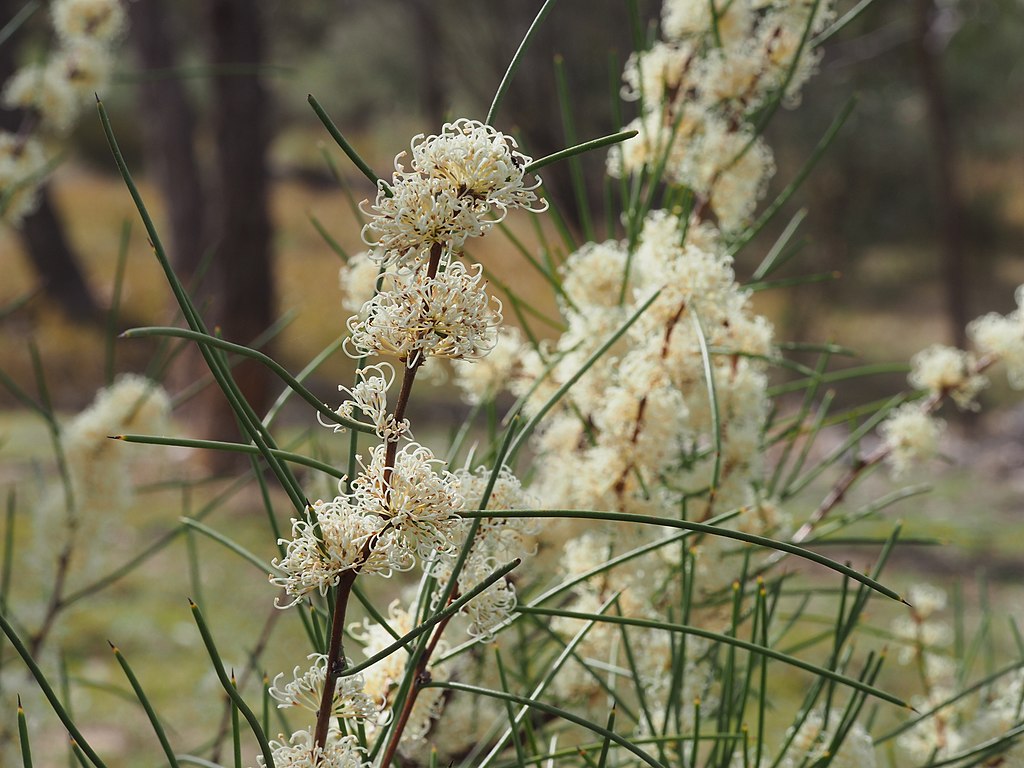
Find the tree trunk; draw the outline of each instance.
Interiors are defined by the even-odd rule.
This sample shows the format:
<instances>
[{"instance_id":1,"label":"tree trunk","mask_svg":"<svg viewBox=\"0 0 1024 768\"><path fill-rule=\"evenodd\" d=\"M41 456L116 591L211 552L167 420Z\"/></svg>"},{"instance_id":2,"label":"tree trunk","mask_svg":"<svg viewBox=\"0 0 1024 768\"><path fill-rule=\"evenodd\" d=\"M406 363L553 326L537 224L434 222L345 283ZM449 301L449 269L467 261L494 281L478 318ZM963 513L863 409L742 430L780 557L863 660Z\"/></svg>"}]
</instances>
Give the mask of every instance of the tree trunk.
<instances>
[{"instance_id":1,"label":"tree trunk","mask_svg":"<svg viewBox=\"0 0 1024 768\"><path fill-rule=\"evenodd\" d=\"M917 0L915 4L915 30L914 41L921 80L921 85L927 108L926 116L936 177L936 199L943 258L943 266L946 302L952 340L957 347L964 348L966 341L965 327L968 320L968 273L963 245L963 206L959 189L956 146L951 116L945 97L941 68L941 51L937 50L931 28L935 11L933 0Z\"/></svg>"},{"instance_id":2,"label":"tree trunk","mask_svg":"<svg viewBox=\"0 0 1024 768\"><path fill-rule=\"evenodd\" d=\"M150 75L141 80L138 89L146 164L162 191L168 209L170 255L178 276L188 285L194 281L208 245L205 196L194 148L195 115L181 80L172 74L177 64L177 41L174 37L166 0L137 0L128 5L130 17L130 32L142 73Z\"/></svg>"},{"instance_id":3,"label":"tree trunk","mask_svg":"<svg viewBox=\"0 0 1024 768\"><path fill-rule=\"evenodd\" d=\"M444 58L439 52L444 49L439 8L435 0L413 0L410 4L415 27L416 43L419 50L418 60L420 65L418 69L420 108L430 124L429 132L437 132L443 124L447 105L446 91L442 69Z\"/></svg>"},{"instance_id":4,"label":"tree trunk","mask_svg":"<svg viewBox=\"0 0 1024 768\"><path fill-rule=\"evenodd\" d=\"M51 201L48 186L44 184L39 191L38 206L34 212L25 217L19 230L24 248L47 296L73 320L96 321L100 318L100 309L88 285L65 235L63 225ZM0 45L0 83L6 82L16 69L14 45L8 41ZM17 132L22 124L25 115L19 111L0 109L0 130ZM23 4L20 0L0 0L0 27L14 17Z\"/></svg>"},{"instance_id":5,"label":"tree trunk","mask_svg":"<svg viewBox=\"0 0 1024 768\"><path fill-rule=\"evenodd\" d=\"M217 208L215 212L216 251L214 261L219 303L216 313L224 338L246 345L273 324L274 306L271 240L272 234L268 202L268 172L266 155L270 136L269 97L258 72L264 60L264 38L259 5L248 0L208 0L207 9L210 26L210 64L214 69L212 106L216 152ZM241 390L258 413L269 405L269 378L265 369L247 360L234 369ZM217 433L235 432L233 415L221 407L212 425Z\"/></svg>"}]
</instances>

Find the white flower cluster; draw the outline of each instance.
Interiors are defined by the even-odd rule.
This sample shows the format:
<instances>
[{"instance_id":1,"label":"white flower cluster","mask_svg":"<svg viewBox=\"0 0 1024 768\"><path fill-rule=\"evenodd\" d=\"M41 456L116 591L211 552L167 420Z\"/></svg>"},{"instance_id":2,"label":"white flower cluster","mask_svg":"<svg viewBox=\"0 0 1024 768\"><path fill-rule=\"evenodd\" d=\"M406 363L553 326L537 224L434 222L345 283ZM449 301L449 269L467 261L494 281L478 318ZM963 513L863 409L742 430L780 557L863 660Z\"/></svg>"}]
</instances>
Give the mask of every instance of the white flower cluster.
<instances>
[{"instance_id":1,"label":"white flower cluster","mask_svg":"<svg viewBox=\"0 0 1024 768\"><path fill-rule=\"evenodd\" d=\"M444 125L439 135L415 136L411 144L410 169L404 167L405 152L397 156L391 185L380 183L375 203L363 205L371 219L363 231L364 242L378 248L374 255L384 265L396 263L404 265L424 259L426 252L439 243L449 255L458 252L468 238L481 235L502 219L510 208L525 208L539 212L547 208L543 203L532 209L540 179L527 186L524 170L532 159L517 151L514 139L478 121L462 119Z\"/></svg>"},{"instance_id":2,"label":"white flower cluster","mask_svg":"<svg viewBox=\"0 0 1024 768\"><path fill-rule=\"evenodd\" d=\"M363 208L370 218L363 230L363 239L373 250L354 257L342 272L345 307L355 312L347 323L351 334L345 347L351 356L388 355L397 357L407 368L417 368L429 359L480 360L497 344L497 330L502 321L500 302L487 294L482 267L464 265L458 258L467 239L484 234L514 207L539 212L547 206L534 194L541 180L528 184L524 170L532 160L516 150L515 140L480 122L464 119L445 124L438 135L414 137L410 152L398 155L391 184L380 181L375 202L364 201ZM356 296L369 297L358 309Z\"/></svg>"},{"instance_id":3,"label":"white flower cluster","mask_svg":"<svg viewBox=\"0 0 1024 768\"><path fill-rule=\"evenodd\" d=\"M993 746L1014 734L1024 725L1024 675L1018 670L994 679L977 694L963 695L958 663L951 652L954 630L940 615L946 608L946 593L933 585L919 584L908 589L907 599L911 606L909 614L894 621L891 628L895 638L901 642L900 663L914 665L920 673L925 693L910 700L918 711L931 713L897 738L897 746L909 761L920 764L941 761L953 764L981 751L984 745ZM1000 764L1019 765L1024 758L1024 748L1018 738L1007 751L999 753Z\"/></svg>"},{"instance_id":4,"label":"white flower cluster","mask_svg":"<svg viewBox=\"0 0 1024 768\"><path fill-rule=\"evenodd\" d=\"M313 734L307 730L296 731L287 741L282 734L278 740L270 741L275 768L369 768L372 764L363 748L359 746L358 739L353 735L344 736L335 727L329 731L326 743L323 750L315 745ZM261 754L257 758L257 768L266 768L266 762Z\"/></svg>"},{"instance_id":5,"label":"white flower cluster","mask_svg":"<svg viewBox=\"0 0 1024 768\"><path fill-rule=\"evenodd\" d=\"M969 337L981 355L989 355L1005 365L1010 385L1015 389L1024 389L1024 285L1018 287L1015 294L1017 309L1005 316L992 312L975 320L967 328Z\"/></svg>"},{"instance_id":6,"label":"white flower cluster","mask_svg":"<svg viewBox=\"0 0 1024 768\"><path fill-rule=\"evenodd\" d=\"M458 579L458 592L464 594L478 585L497 569L516 558L523 559L537 551L535 537L539 529L537 521L526 518L485 518L480 521L468 555ZM493 584L462 608L462 612L469 620L468 635L485 642L491 640L494 634L511 616L516 604L515 588L510 576L505 577ZM488 510L519 510L539 507L539 500L524 491L518 479L507 466L503 466L496 477L486 506ZM479 504L491 477L491 471L484 466L475 470L459 469L455 474L460 491L469 504ZM434 572L442 584L450 580L451 570L448 564L441 564ZM464 546L470 522L464 521L460 546Z\"/></svg>"},{"instance_id":7,"label":"white flower cluster","mask_svg":"<svg viewBox=\"0 0 1024 768\"><path fill-rule=\"evenodd\" d=\"M665 211L649 214L630 259L627 242L591 243L570 256L564 265L565 317L569 328L545 356L528 349L522 352L525 373L511 383L515 394L528 395L527 411L537 410L656 290L661 292L611 351L590 368L547 420L536 446L546 458L539 466L538 493L549 506L658 514L677 507L680 498L707 488L717 479L715 495L724 510L753 503L752 485L761 470L758 445L767 407L765 358L773 353L771 325L750 310L748 293L735 282L731 261L709 233L694 227L683 240L683 221ZM717 400L712 408L701 345L703 336ZM626 261L632 261L629 282L624 286ZM671 476L671 486L660 481Z\"/></svg>"},{"instance_id":8,"label":"white flower cluster","mask_svg":"<svg viewBox=\"0 0 1024 768\"><path fill-rule=\"evenodd\" d=\"M662 16L663 40L656 41L649 50L632 54L623 74L623 97L640 102L641 115L625 128L638 130L640 135L609 153L608 172L617 176L637 173L643 166L653 170L664 164L664 177L669 183L688 187L708 205L723 229L733 230L746 224L774 171L772 152L759 136L751 115L780 98L790 105L798 102L801 88L817 67L818 55L809 41L825 29L833 16L831 0L802 0L778 2L759 0L664 0Z\"/></svg>"},{"instance_id":9,"label":"white flower cluster","mask_svg":"<svg viewBox=\"0 0 1024 768\"><path fill-rule=\"evenodd\" d=\"M887 459L895 477L902 477L916 463L932 458L937 454L940 440L946 426L944 421L932 415L918 404L912 403L905 403L892 411L879 428L884 445L888 450Z\"/></svg>"},{"instance_id":10,"label":"white flower cluster","mask_svg":"<svg viewBox=\"0 0 1024 768\"><path fill-rule=\"evenodd\" d=\"M925 390L935 397L950 396L960 408L974 410L978 408L976 399L981 390L988 386L988 379L977 372L978 362L975 356L968 352L943 345L935 344L917 353L911 360L912 370L908 377L910 384L917 388Z\"/></svg>"},{"instance_id":11,"label":"white flower cluster","mask_svg":"<svg viewBox=\"0 0 1024 768\"><path fill-rule=\"evenodd\" d=\"M486 294L481 265L470 268L455 260L433 277L426 275L427 265L420 265L411 271L393 275L394 288L377 294L365 304L360 314L349 319L348 326L351 333L348 348L354 357L370 354L394 356L407 365L415 366L428 357L473 360L484 356L495 346L498 327L502 320L500 301Z\"/></svg>"},{"instance_id":12,"label":"white flower cluster","mask_svg":"<svg viewBox=\"0 0 1024 768\"><path fill-rule=\"evenodd\" d=\"M444 690L440 688L429 688L421 690L413 707L400 743L400 751L406 755L422 754L426 735L444 708ZM394 652L367 668L363 674L365 681L364 691L374 701L383 702L386 707L391 707L405 674L411 656L409 650L403 648ZM350 635L362 644L365 657L371 657L394 643L394 637L382 626L370 620L366 620L349 628ZM415 627L415 605L411 610L404 607L400 601L395 600L388 606L388 626L401 636L408 633ZM428 665L428 672L432 680L443 681L450 679L452 670L446 664L433 662ZM436 653L442 656L448 649L447 643L440 641ZM367 731L372 734L380 723L367 723Z\"/></svg>"},{"instance_id":13,"label":"white flower cluster","mask_svg":"<svg viewBox=\"0 0 1024 768\"><path fill-rule=\"evenodd\" d=\"M57 153L56 141L72 128L82 110L106 84L110 75L112 50L124 29L125 13L120 0L56 0L51 7L51 20L58 37L58 45L45 63L28 65L18 70L4 85L0 98L6 108L25 110L24 127L16 133L0 132L0 218L16 225L35 208L36 191L51 168Z\"/></svg>"},{"instance_id":14,"label":"white flower cluster","mask_svg":"<svg viewBox=\"0 0 1024 768\"><path fill-rule=\"evenodd\" d=\"M911 360L910 385L929 394L927 399L922 405L906 404L894 410L879 429L894 476L902 476L914 462L930 458L936 454L945 423L931 414L947 396L961 409L978 410L977 395L990 384L983 371L997 363L1005 364L1010 385L1017 389L1024 389L1024 285L1016 289L1017 309L1007 315L990 313L974 320L967 326L967 334L976 351L966 351L943 345L935 344L915 354Z\"/></svg>"},{"instance_id":15,"label":"white flower cluster","mask_svg":"<svg viewBox=\"0 0 1024 768\"><path fill-rule=\"evenodd\" d=\"M328 656L321 654L312 654L308 657L313 663L307 671L301 672L299 667L295 667L292 681L282 685L283 673L276 676L268 691L269 695L278 702L278 708L300 707L315 714L319 711L327 674ZM337 677L332 703L332 717L339 718L377 721L384 705L372 699L364 692L365 682L361 674Z\"/></svg>"},{"instance_id":16,"label":"white flower cluster","mask_svg":"<svg viewBox=\"0 0 1024 768\"><path fill-rule=\"evenodd\" d=\"M352 481L350 493L343 492L330 501L319 500L311 506L309 519L292 518L292 538L278 541L287 547L284 557L271 562L280 575L270 575L271 582L283 588L290 600L281 607L291 607L314 589L324 595L347 571L388 576L395 570L407 570L414 565L417 554L424 559L451 554L455 551L461 519L457 514L464 504L455 477L446 471L435 472L438 461L428 449L415 443L408 443L395 451L393 467L386 467L387 444L383 443L373 449L368 463L361 462L363 471Z\"/></svg>"}]
</instances>

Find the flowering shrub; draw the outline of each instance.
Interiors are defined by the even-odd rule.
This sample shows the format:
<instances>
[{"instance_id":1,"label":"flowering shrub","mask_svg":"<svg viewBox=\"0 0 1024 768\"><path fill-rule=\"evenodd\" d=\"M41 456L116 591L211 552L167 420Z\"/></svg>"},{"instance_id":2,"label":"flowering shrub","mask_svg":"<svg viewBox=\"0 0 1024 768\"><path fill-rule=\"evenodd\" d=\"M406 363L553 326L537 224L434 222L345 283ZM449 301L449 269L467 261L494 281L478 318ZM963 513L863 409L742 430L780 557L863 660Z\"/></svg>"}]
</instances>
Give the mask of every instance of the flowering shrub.
<instances>
[{"instance_id":1,"label":"flowering shrub","mask_svg":"<svg viewBox=\"0 0 1024 768\"><path fill-rule=\"evenodd\" d=\"M49 11L57 42L45 61L28 64L19 69L2 87L0 98L4 107L22 111L22 124L16 132L0 131L0 219L15 225L36 208L36 192L58 160L60 141L75 125L84 109L107 84L112 66L111 49L119 40L125 25L125 11L120 0L54 0Z\"/></svg>"},{"instance_id":2,"label":"flowering shrub","mask_svg":"<svg viewBox=\"0 0 1024 768\"><path fill-rule=\"evenodd\" d=\"M356 378L337 405L323 405L274 361L212 335L169 266L101 108L105 129L190 328L134 330L127 335L181 336L197 342L251 442L231 445L132 434L141 412L163 413L163 396L144 386L130 415L107 413L97 428L128 440L234 450L256 456L281 484L283 497L264 496L278 550L267 566L297 665L264 684L262 702L224 669L213 633L197 603L192 612L230 707L235 764L267 766L746 766L1010 765L1019 760L1024 678L1019 660L972 679L972 648L952 643L942 591L919 585L902 597L879 580L899 534L882 540L870 575L812 549L852 521L876 514L886 502L837 517L851 485L887 461L895 478L937 452L943 425L934 414L947 400L973 410L991 367L1003 364L1016 387L1024 357L1023 311L980 318L969 327L973 352L934 345L911 360L910 391L864 413L839 415L856 426L839 448L818 459L814 442L830 417L831 397L819 392L828 346L817 370L791 360L737 278L734 260L778 206L756 216L775 166L761 130L779 104L795 105L819 58L818 47L840 24L827 0L665 0L660 39L627 61L622 97L638 102L639 117L612 138L607 171L622 184L622 204L604 241L551 247L533 264L552 286L561 316L554 339L504 326L502 307L467 250L518 209L539 215L548 207L537 171L555 158L532 159L508 136L485 122L457 119L398 155L390 181L374 177L376 197L363 203L365 252L352 257L342 271L348 354L357 361ZM279 447L266 419L250 411L232 380L225 353L255 356L277 371L348 451L345 469ZM409 408L421 368L448 360L455 387L474 410L445 455L414 440ZM60 715L83 764L104 765L25 646L5 601L0 624ZM115 650L171 764L217 765L218 745L199 755L178 752L119 649ZM918 692L889 689L879 634L919 679ZM805 402L796 408L769 386L784 364L796 371ZM334 480L337 495L316 499L292 468L303 464ZM473 418L511 400L511 411L466 451ZM80 424L96 420L87 414L53 430L69 460ZM262 565L239 544L193 519L188 524ZM890 627L870 624L868 608L902 610ZM753 274L759 283L775 268L769 256ZM798 562L816 568L812 579L785 568ZM22 719L22 755L28 766L30 735ZM291 524L281 526L279 505L289 502ZM874 447L861 453L860 441L874 431ZM72 470L67 488L86 487Z\"/></svg>"}]
</instances>

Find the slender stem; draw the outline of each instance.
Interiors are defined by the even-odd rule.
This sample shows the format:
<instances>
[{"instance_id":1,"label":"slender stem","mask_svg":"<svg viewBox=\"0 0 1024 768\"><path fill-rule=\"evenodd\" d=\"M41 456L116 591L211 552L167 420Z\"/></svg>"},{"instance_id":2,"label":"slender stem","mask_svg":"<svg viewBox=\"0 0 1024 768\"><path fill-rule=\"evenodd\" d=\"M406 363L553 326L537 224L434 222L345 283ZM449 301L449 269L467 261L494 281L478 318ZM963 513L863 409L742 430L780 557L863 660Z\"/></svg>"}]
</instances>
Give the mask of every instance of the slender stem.
<instances>
[{"instance_id":1,"label":"slender stem","mask_svg":"<svg viewBox=\"0 0 1024 768\"><path fill-rule=\"evenodd\" d=\"M333 708L333 699L338 678L346 666L342 641L345 623L345 616L354 583L361 569L361 565L341 574L335 594L335 604L328 651L326 677L321 699L314 736L314 744L323 750L325 746ZM416 374L422 362L422 356L409 359L406 365L401 388L393 415L396 422L401 422L407 408ZM390 488L399 439L397 435L386 441L383 479L385 495L390 499ZM431 248L427 270L427 280L434 279L440 266L443 249L441 243L434 243ZM375 545L375 539L371 537L363 548L361 564L369 557L369 550ZM442 632L447 620L438 627L438 632Z\"/></svg>"},{"instance_id":2,"label":"slender stem","mask_svg":"<svg viewBox=\"0 0 1024 768\"><path fill-rule=\"evenodd\" d=\"M331 630L325 681L318 712L314 740L316 745L323 751L333 711L333 700L338 679L346 664L343 646L343 634L348 603L353 585L358 574L358 570L349 570L341 574L336 590L334 612Z\"/></svg>"},{"instance_id":3,"label":"slender stem","mask_svg":"<svg viewBox=\"0 0 1024 768\"><path fill-rule=\"evenodd\" d=\"M807 539L817 525L821 523L844 498L846 494L863 473L888 457L892 451L892 447L884 443L865 456L857 458L843 476L839 478L811 516L797 531L790 540L794 543L799 543ZM951 393L945 390L931 394L922 404L921 408L924 413L932 413L939 409L942 404ZM990 354L977 360L968 372L968 376L980 374L996 363L998 359Z\"/></svg>"},{"instance_id":4,"label":"slender stem","mask_svg":"<svg viewBox=\"0 0 1024 768\"><path fill-rule=\"evenodd\" d=\"M416 700L423 687L431 682L430 674L427 670L428 663L435 650L446 627L451 618L450 614L436 628L427 646L416 663L415 672L412 678L411 686L403 704L402 709L396 721L382 759L380 763L381 768L385 768L390 765L398 749L400 741L411 715Z\"/></svg>"}]
</instances>

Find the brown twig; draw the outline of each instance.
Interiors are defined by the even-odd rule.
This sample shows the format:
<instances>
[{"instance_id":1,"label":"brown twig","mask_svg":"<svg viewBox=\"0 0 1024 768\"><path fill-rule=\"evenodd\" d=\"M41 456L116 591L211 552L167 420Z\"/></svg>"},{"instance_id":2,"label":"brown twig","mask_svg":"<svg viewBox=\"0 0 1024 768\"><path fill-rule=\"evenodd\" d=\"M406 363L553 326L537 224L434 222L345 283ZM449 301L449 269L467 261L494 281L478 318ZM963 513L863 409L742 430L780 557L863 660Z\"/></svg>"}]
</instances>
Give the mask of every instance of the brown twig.
<instances>
[{"instance_id":1,"label":"brown twig","mask_svg":"<svg viewBox=\"0 0 1024 768\"><path fill-rule=\"evenodd\" d=\"M327 657L326 675L319 708L313 743L322 751L325 747L333 709L333 700L338 678L346 667L343 645L343 637L347 608L353 585L376 542L376 537L371 537L363 547L358 565L342 573L336 586L334 610ZM406 361L401 389L392 415L397 423L401 423L404 418L417 372L424 359L418 354ZM390 489L399 440L398 434L386 438L384 464L382 477L385 498L390 500ZM427 280L434 278L439 270L443 249L441 243L434 243L431 248L427 268ZM446 624L447 620L437 627L440 632Z\"/></svg>"}]
</instances>

